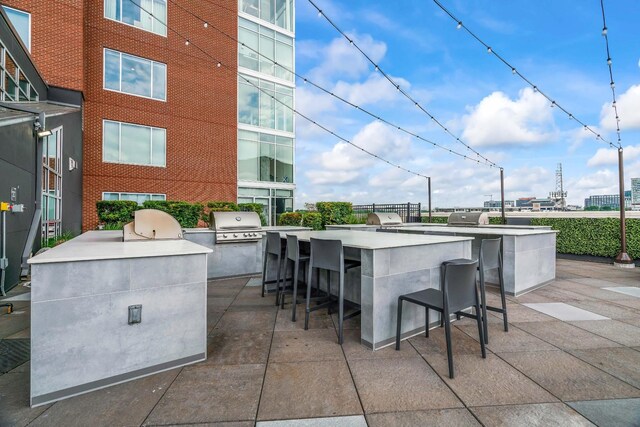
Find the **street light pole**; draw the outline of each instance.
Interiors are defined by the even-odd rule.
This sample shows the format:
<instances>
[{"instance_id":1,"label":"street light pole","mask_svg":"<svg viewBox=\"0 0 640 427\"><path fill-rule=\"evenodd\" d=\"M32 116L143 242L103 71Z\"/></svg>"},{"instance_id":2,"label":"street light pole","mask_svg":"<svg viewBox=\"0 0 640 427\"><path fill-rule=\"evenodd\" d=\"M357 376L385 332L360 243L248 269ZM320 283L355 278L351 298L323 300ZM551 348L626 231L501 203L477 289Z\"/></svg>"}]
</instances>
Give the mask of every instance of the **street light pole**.
<instances>
[{"instance_id":1,"label":"street light pole","mask_svg":"<svg viewBox=\"0 0 640 427\"><path fill-rule=\"evenodd\" d=\"M619 186L620 208L620 236L621 248L620 252L616 258L614 264L619 267L634 268L635 264L627 252L626 233L626 219L625 208L624 185L624 172L623 149L620 145L618 149L619 175Z\"/></svg>"}]
</instances>

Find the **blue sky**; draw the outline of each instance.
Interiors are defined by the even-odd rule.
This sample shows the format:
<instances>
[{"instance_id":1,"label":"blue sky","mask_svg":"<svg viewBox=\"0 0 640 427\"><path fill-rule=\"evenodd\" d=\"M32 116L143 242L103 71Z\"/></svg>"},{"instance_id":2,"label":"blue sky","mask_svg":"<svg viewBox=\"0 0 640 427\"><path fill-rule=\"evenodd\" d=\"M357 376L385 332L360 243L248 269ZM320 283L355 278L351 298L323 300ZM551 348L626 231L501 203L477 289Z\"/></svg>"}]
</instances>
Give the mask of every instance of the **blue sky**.
<instances>
[{"instance_id":1,"label":"blue sky","mask_svg":"<svg viewBox=\"0 0 640 427\"><path fill-rule=\"evenodd\" d=\"M315 0L316 4L415 99L469 145L505 169L507 199L532 196L545 197L555 188L555 165L562 162L568 203L582 205L586 195L617 193L617 154L531 89L463 30L456 30L456 24L431 0L374 1L346 0ZM616 141L599 0L487 1L440 0L455 16L555 101L610 140ZM421 174L433 176L433 206L479 206L491 196L499 198L499 171L453 156L385 125L298 80L296 95L296 109L366 149ZM433 123L380 75L306 0L296 0L296 72L388 120L451 149L464 153L471 153ZM346 200L354 202L426 202L426 181L371 158L303 120L297 117L297 207L320 200ZM630 178L640 176L640 25L640 2L633 0L604 1L625 155L626 188L630 189Z\"/></svg>"}]
</instances>

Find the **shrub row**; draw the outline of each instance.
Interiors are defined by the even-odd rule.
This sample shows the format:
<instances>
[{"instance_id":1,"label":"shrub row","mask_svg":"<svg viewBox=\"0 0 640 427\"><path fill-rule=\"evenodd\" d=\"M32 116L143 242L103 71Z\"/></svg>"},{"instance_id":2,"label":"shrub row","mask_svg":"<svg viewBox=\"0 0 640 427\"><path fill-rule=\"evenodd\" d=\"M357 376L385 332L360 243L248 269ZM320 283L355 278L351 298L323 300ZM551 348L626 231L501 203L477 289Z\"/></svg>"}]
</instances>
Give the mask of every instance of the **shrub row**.
<instances>
[{"instance_id":1,"label":"shrub row","mask_svg":"<svg viewBox=\"0 0 640 427\"><path fill-rule=\"evenodd\" d=\"M545 225L559 231L557 238L557 252L566 254L600 256L602 257L615 258L620 250L620 221L616 218L534 218L531 225ZM631 258L636 259L640 257L640 219L626 219L627 252Z\"/></svg>"},{"instance_id":2,"label":"shrub row","mask_svg":"<svg viewBox=\"0 0 640 427\"><path fill-rule=\"evenodd\" d=\"M345 224L353 214L352 202L317 202L316 207L322 218L323 228L327 225Z\"/></svg>"},{"instance_id":3,"label":"shrub row","mask_svg":"<svg viewBox=\"0 0 640 427\"><path fill-rule=\"evenodd\" d=\"M308 227L314 230L323 230L322 216L317 212L303 212L297 211L295 212L288 212L281 214L279 218L278 225L285 226L301 226Z\"/></svg>"},{"instance_id":4,"label":"shrub row","mask_svg":"<svg viewBox=\"0 0 640 427\"><path fill-rule=\"evenodd\" d=\"M252 211L258 213L263 226L266 225L266 219L263 213L263 208L261 204L253 203L237 204L233 202L221 202L217 201L207 202L204 206L199 203L192 203L181 201L145 201L142 206L133 201L98 201L96 204L99 221L103 224L105 229L121 229L124 224L133 220L134 212L139 209L157 209L168 213L174 217L179 222L182 227L189 228L197 227L200 220L208 225L209 219L209 212L214 211Z\"/></svg>"}]
</instances>

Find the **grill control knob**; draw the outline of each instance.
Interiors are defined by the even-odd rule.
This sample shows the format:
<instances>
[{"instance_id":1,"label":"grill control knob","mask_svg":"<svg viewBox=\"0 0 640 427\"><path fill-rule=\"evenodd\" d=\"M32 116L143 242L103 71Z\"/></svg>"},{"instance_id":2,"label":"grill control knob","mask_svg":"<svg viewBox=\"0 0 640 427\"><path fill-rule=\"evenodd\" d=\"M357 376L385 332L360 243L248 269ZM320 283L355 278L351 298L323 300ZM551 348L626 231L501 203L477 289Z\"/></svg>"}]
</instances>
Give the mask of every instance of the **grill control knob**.
<instances>
[{"instance_id":1,"label":"grill control knob","mask_svg":"<svg viewBox=\"0 0 640 427\"><path fill-rule=\"evenodd\" d=\"M248 234L247 233L243 233L244 238L245 237L248 237Z\"/></svg>"},{"instance_id":2,"label":"grill control knob","mask_svg":"<svg viewBox=\"0 0 640 427\"><path fill-rule=\"evenodd\" d=\"M238 235L234 233L233 236L234 237L238 237Z\"/></svg>"},{"instance_id":3,"label":"grill control knob","mask_svg":"<svg viewBox=\"0 0 640 427\"><path fill-rule=\"evenodd\" d=\"M222 237L225 238L228 236L225 234L223 234Z\"/></svg>"}]
</instances>

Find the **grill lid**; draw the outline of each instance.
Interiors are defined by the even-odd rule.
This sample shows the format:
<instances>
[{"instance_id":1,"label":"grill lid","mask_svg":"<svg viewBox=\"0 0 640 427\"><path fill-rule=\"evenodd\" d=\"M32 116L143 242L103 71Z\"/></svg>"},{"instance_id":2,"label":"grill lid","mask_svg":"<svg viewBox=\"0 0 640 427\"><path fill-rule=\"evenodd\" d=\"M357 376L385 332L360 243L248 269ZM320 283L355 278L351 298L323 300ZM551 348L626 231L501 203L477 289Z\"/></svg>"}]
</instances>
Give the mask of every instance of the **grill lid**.
<instances>
[{"instance_id":1,"label":"grill lid","mask_svg":"<svg viewBox=\"0 0 640 427\"><path fill-rule=\"evenodd\" d=\"M210 212L210 228L217 231L234 230L261 230L261 224L259 215L255 212Z\"/></svg>"},{"instance_id":2,"label":"grill lid","mask_svg":"<svg viewBox=\"0 0 640 427\"><path fill-rule=\"evenodd\" d=\"M182 228L176 219L167 213L156 209L142 209L134 212L134 221L126 224L123 230L123 241L141 240L178 239L182 239Z\"/></svg>"},{"instance_id":3,"label":"grill lid","mask_svg":"<svg viewBox=\"0 0 640 427\"><path fill-rule=\"evenodd\" d=\"M378 225L382 226L401 225L403 224L401 217L397 213L393 212L389 213L381 212L373 212L368 214L367 221L367 225Z\"/></svg>"},{"instance_id":4,"label":"grill lid","mask_svg":"<svg viewBox=\"0 0 640 427\"><path fill-rule=\"evenodd\" d=\"M449 215L447 225L450 226L454 226L471 227L481 225L489 225L489 218L487 213L481 212L454 212Z\"/></svg>"}]
</instances>

